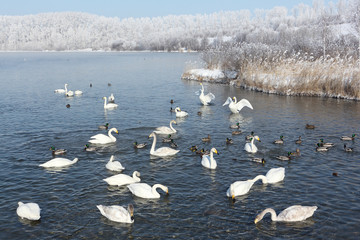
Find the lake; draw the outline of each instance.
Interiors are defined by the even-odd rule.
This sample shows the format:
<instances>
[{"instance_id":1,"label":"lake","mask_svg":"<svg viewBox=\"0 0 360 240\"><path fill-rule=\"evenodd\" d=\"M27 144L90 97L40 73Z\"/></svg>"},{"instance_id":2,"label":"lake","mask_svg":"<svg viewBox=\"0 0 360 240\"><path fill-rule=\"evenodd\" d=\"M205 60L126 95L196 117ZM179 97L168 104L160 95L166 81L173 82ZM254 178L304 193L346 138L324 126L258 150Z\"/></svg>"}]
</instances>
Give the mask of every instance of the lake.
<instances>
[{"instance_id":1,"label":"lake","mask_svg":"<svg viewBox=\"0 0 360 240\"><path fill-rule=\"evenodd\" d=\"M2 88L0 107L1 170L0 225L0 239L7 239L213 239L359 239L360 196L359 139L346 142L348 147L354 147L354 152L345 152L340 137L360 132L360 103L353 101L312 97L295 97L272 95L239 89L229 86L204 83L205 93L212 92L216 97L212 106L202 106L196 93L200 88L199 83L180 79L189 61L200 61L198 53L122 53L86 52L70 53L61 52L31 53L0 53L0 80ZM130 174L137 169L141 174L141 182L152 185L158 183L168 186L169 196L160 190L161 199L149 200L134 197L125 185L121 187L109 186L103 179L115 174L104 167L112 155L125 166L124 174ZM147 137L157 126L168 126L171 119L178 121L174 127L178 132L173 136L180 152L173 158L154 158L149 155L152 140ZM288 223L272 222L269 215L254 225L255 216L266 208L272 207L277 213L291 205L317 205L318 209L312 217L302 222ZM257 181L246 195L236 197L234 202L226 196L226 191L232 182L251 179L276 167L285 167L285 178L281 183L264 185ZM134 224L125 224L112 222L101 215L95 205L125 205L134 204ZM85 152L84 146L92 135L107 132L98 129L98 125L108 123L119 130L116 143L100 147L97 152ZM46 169L38 166L52 158L50 146L67 149L66 159L79 158L76 164L60 170ZM18 201L38 203L41 209L41 220L33 222L20 219L16 213ZM214 156L218 165L216 170L210 170L201 166L201 158L189 150L192 145L207 149L215 147L220 154ZM255 109L243 108L239 114L232 114L227 106L221 106L229 96L248 99ZM256 142L259 151L253 155L244 151L245 136L252 131L261 138L261 142ZM70 98L54 93L54 89L63 88L66 82L71 90L83 90L83 95ZM113 92L118 108L113 110L104 110L102 97L108 97ZM279 161L275 157L296 149L300 149L302 155L289 161ZM327 152L315 152L316 144L321 138L336 145ZM188 117L181 119L169 110L178 106L189 113ZM239 121L243 134L233 135L229 126ZM133 149L134 141L149 143L145 149ZM250 161L253 156L265 158L266 164L260 164ZM284 144L278 145L272 142L284 135ZM211 135L211 143L202 143L201 138ZM158 137L157 146L170 146ZM307 123L316 125L315 130L305 129ZM234 139L234 144L226 145L227 137ZM294 144L299 136L303 136L301 145Z\"/></svg>"}]
</instances>

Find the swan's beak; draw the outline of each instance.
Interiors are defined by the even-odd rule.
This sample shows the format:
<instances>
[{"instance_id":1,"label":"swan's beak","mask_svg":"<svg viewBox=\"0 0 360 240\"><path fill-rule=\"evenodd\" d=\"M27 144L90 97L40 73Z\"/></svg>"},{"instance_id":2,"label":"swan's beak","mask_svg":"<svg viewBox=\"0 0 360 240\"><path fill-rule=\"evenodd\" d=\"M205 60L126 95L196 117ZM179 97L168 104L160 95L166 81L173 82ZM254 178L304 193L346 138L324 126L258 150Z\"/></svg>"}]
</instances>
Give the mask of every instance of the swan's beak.
<instances>
[{"instance_id":1,"label":"swan's beak","mask_svg":"<svg viewBox=\"0 0 360 240\"><path fill-rule=\"evenodd\" d=\"M118 130L117 132L116 130L116 134L119 134Z\"/></svg>"},{"instance_id":2,"label":"swan's beak","mask_svg":"<svg viewBox=\"0 0 360 240\"><path fill-rule=\"evenodd\" d=\"M167 195L169 195L169 191L167 189L166 194Z\"/></svg>"},{"instance_id":3,"label":"swan's beak","mask_svg":"<svg viewBox=\"0 0 360 240\"><path fill-rule=\"evenodd\" d=\"M255 218L254 222L256 225L258 221L259 222L260 221L256 218Z\"/></svg>"}]
</instances>

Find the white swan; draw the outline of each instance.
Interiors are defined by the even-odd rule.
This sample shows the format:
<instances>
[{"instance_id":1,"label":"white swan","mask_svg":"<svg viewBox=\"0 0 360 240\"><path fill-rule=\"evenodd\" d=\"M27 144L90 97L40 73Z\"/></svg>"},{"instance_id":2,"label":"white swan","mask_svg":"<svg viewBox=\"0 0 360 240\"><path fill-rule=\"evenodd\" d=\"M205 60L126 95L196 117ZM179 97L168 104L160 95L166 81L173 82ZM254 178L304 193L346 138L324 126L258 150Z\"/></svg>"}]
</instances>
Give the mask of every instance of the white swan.
<instances>
[{"instance_id":1,"label":"white swan","mask_svg":"<svg viewBox=\"0 0 360 240\"><path fill-rule=\"evenodd\" d=\"M162 147L155 150L156 140L156 135L153 131L149 136L149 138L152 137L154 138L150 152L151 155L161 157L172 156L178 153L181 150L177 150L167 147Z\"/></svg>"},{"instance_id":2,"label":"white swan","mask_svg":"<svg viewBox=\"0 0 360 240\"><path fill-rule=\"evenodd\" d=\"M38 204L36 203L28 203L24 204L23 202L18 202L18 207L16 211L18 216L22 218L22 219L35 220L39 220L40 218L40 210L41 210Z\"/></svg>"},{"instance_id":3,"label":"white swan","mask_svg":"<svg viewBox=\"0 0 360 240\"><path fill-rule=\"evenodd\" d=\"M246 195L244 194L248 193L251 188L256 181L255 182L253 178L252 180L241 181L237 181L231 184L229 188L227 190L226 194L228 197L232 197L233 200L236 196Z\"/></svg>"},{"instance_id":4,"label":"white swan","mask_svg":"<svg viewBox=\"0 0 360 240\"><path fill-rule=\"evenodd\" d=\"M108 102L111 103L115 103L115 99L113 93L111 93L111 94L108 98Z\"/></svg>"},{"instance_id":5,"label":"white swan","mask_svg":"<svg viewBox=\"0 0 360 240\"><path fill-rule=\"evenodd\" d=\"M116 138L112 135L112 132L114 132L118 134L118 130L116 128L112 128L108 131L108 135L103 134L99 134L92 136L88 142L95 144L104 144L116 142Z\"/></svg>"},{"instance_id":6,"label":"white swan","mask_svg":"<svg viewBox=\"0 0 360 240\"><path fill-rule=\"evenodd\" d=\"M236 97L232 97L234 98L232 100L229 96L228 98L224 104L222 105L224 106L228 104L229 104L229 107L232 113L239 113L243 107L247 107L251 109L253 109L253 108L250 102L246 99L241 99L238 103Z\"/></svg>"},{"instance_id":7,"label":"white swan","mask_svg":"<svg viewBox=\"0 0 360 240\"><path fill-rule=\"evenodd\" d=\"M107 103L107 98L105 97L103 97L104 101L104 109L113 109L118 107L118 105L114 103Z\"/></svg>"},{"instance_id":8,"label":"white swan","mask_svg":"<svg viewBox=\"0 0 360 240\"><path fill-rule=\"evenodd\" d=\"M110 159L106 165L106 168L109 170L114 171L118 171L120 172L124 170L125 169L119 161L114 161L114 156L113 154L110 158Z\"/></svg>"},{"instance_id":9,"label":"white swan","mask_svg":"<svg viewBox=\"0 0 360 240\"><path fill-rule=\"evenodd\" d=\"M266 177L266 181L263 180L263 183L275 183L279 182L283 180L285 176L285 169L284 167L281 167L277 168L273 168L269 170L265 176Z\"/></svg>"},{"instance_id":10,"label":"white swan","mask_svg":"<svg viewBox=\"0 0 360 240\"><path fill-rule=\"evenodd\" d=\"M214 148L212 148L210 152L210 155L204 155L202 156L202 160L201 162L202 166L203 166L210 169L216 169L217 165L217 163L215 159L213 157L213 153L219 154L218 153L218 151Z\"/></svg>"},{"instance_id":11,"label":"white swan","mask_svg":"<svg viewBox=\"0 0 360 240\"><path fill-rule=\"evenodd\" d=\"M48 161L44 163L39 165L39 166L47 168L51 168L53 167L57 168L69 166L75 164L78 160L78 158L73 158L75 159L71 160L64 158L55 158L53 159Z\"/></svg>"},{"instance_id":12,"label":"white swan","mask_svg":"<svg viewBox=\"0 0 360 240\"><path fill-rule=\"evenodd\" d=\"M164 126L158 127L153 131L157 134L172 134L177 132L176 129L173 128L172 123L177 124L175 120L171 120L170 123L170 127Z\"/></svg>"},{"instance_id":13,"label":"white swan","mask_svg":"<svg viewBox=\"0 0 360 240\"><path fill-rule=\"evenodd\" d=\"M200 91L200 95L199 98L202 104L206 106L207 105L209 105L211 101L215 99L215 95L213 93L209 93L205 95L204 94L204 87L202 83L200 83L200 84L202 88Z\"/></svg>"},{"instance_id":14,"label":"white swan","mask_svg":"<svg viewBox=\"0 0 360 240\"><path fill-rule=\"evenodd\" d=\"M158 188L162 188L161 189L168 194L168 187L165 186L161 184L156 184L151 187L151 186L145 183L134 183L127 186L130 191L135 195L138 197L145 198L160 198L160 194L158 193L156 189Z\"/></svg>"},{"instance_id":15,"label":"white swan","mask_svg":"<svg viewBox=\"0 0 360 240\"><path fill-rule=\"evenodd\" d=\"M103 179L106 182L110 185L114 185L119 186L126 185L134 183L139 182L141 181L140 177L140 173L138 171L134 171L132 175L133 176L131 176L124 174L119 174Z\"/></svg>"},{"instance_id":16,"label":"white swan","mask_svg":"<svg viewBox=\"0 0 360 240\"><path fill-rule=\"evenodd\" d=\"M132 204L129 204L126 210L124 207L116 205L107 206L101 205L97 205L97 207L102 215L112 221L117 222L128 223L132 223L134 222L133 211L134 213L134 208Z\"/></svg>"},{"instance_id":17,"label":"white swan","mask_svg":"<svg viewBox=\"0 0 360 240\"><path fill-rule=\"evenodd\" d=\"M65 89L57 89L53 91L56 93L65 93L66 92Z\"/></svg>"},{"instance_id":18,"label":"white swan","mask_svg":"<svg viewBox=\"0 0 360 240\"><path fill-rule=\"evenodd\" d=\"M77 90L73 93L76 95L82 95L84 93L80 90Z\"/></svg>"},{"instance_id":19,"label":"white swan","mask_svg":"<svg viewBox=\"0 0 360 240\"><path fill-rule=\"evenodd\" d=\"M68 91L67 88L68 84L65 84L65 95L68 97L73 97L74 96L74 92L72 91Z\"/></svg>"},{"instance_id":20,"label":"white swan","mask_svg":"<svg viewBox=\"0 0 360 240\"><path fill-rule=\"evenodd\" d=\"M293 222L298 221L302 221L312 216L317 209L319 207L315 206L308 206L294 205L287 208L281 212L277 215L274 209L270 208L264 209L261 213L256 216L255 221L254 219L255 224L261 220L262 220L265 214L270 213L271 215L271 220L274 221Z\"/></svg>"},{"instance_id":21,"label":"white swan","mask_svg":"<svg viewBox=\"0 0 360 240\"><path fill-rule=\"evenodd\" d=\"M260 142L261 142L260 138L258 136L254 136L254 137L250 139L250 142L246 143L244 147L244 150L251 153L256 153L258 150L259 149L255 146L254 141L255 139L259 141Z\"/></svg>"},{"instance_id":22,"label":"white swan","mask_svg":"<svg viewBox=\"0 0 360 240\"><path fill-rule=\"evenodd\" d=\"M188 113L185 111L180 111L182 110L178 107L175 108L176 117L184 117L188 116Z\"/></svg>"}]
</instances>

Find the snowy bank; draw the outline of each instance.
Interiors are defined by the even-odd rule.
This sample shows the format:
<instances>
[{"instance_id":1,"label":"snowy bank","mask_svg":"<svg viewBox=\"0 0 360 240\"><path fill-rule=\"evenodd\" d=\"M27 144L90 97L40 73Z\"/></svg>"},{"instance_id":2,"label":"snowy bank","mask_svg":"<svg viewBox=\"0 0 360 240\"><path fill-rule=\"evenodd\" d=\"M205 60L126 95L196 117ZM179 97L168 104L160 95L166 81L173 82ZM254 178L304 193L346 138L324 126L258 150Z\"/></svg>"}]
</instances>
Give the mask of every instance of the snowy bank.
<instances>
[{"instance_id":1,"label":"snowy bank","mask_svg":"<svg viewBox=\"0 0 360 240\"><path fill-rule=\"evenodd\" d=\"M187 71L183 74L181 78L184 79L189 80L202 81L216 83L229 84L231 80L233 80L237 78L237 72L233 71L224 71L217 69L212 69L214 70L208 69L192 69L188 71Z\"/></svg>"}]
</instances>

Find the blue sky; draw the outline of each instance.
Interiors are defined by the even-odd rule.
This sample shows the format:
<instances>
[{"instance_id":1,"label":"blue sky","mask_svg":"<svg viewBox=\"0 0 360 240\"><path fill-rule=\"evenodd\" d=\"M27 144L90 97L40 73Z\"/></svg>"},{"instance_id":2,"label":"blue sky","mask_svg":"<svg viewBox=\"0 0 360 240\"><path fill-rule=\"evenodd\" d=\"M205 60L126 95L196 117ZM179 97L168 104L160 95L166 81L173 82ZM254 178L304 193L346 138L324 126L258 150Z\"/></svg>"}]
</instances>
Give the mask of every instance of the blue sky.
<instances>
[{"instance_id":1,"label":"blue sky","mask_svg":"<svg viewBox=\"0 0 360 240\"><path fill-rule=\"evenodd\" d=\"M286 6L289 10L301 3L312 6L313 0L0 0L0 15L22 15L35 14L47 12L61 12L66 11L85 12L108 17L114 17L125 18L132 17L136 18L141 17L150 17L188 14L192 15L199 14L207 14L215 12L223 11L247 9L253 11L256 9L270 9L276 6ZM329 2L329 0L324 0L324 2ZM332 1L337 3L337 0Z\"/></svg>"}]
</instances>

